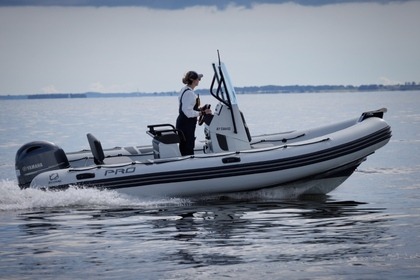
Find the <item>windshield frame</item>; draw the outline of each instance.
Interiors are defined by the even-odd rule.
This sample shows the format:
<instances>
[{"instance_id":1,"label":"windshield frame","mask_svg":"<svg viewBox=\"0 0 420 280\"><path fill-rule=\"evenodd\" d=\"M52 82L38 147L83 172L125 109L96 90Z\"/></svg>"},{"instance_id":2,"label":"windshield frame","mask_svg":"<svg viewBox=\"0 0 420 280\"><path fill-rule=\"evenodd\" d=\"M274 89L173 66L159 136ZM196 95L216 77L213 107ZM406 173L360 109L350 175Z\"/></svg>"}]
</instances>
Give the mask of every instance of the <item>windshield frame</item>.
<instances>
[{"instance_id":1,"label":"windshield frame","mask_svg":"<svg viewBox=\"0 0 420 280\"><path fill-rule=\"evenodd\" d=\"M234 105L238 104L235 90L232 83L228 72L224 63L219 63L218 67L214 62L213 64L214 74L210 89L210 94L218 100L226 105L230 108Z\"/></svg>"}]
</instances>

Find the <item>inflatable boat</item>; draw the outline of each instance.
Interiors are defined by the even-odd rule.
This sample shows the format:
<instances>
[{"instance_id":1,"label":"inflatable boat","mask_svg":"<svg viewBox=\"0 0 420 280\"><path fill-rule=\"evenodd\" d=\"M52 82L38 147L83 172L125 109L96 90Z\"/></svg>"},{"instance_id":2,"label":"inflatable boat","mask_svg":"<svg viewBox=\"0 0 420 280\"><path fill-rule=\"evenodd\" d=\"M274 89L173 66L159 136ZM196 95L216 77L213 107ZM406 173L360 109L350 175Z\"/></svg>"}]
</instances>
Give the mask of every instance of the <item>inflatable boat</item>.
<instances>
[{"instance_id":1,"label":"inflatable boat","mask_svg":"<svg viewBox=\"0 0 420 280\"><path fill-rule=\"evenodd\" d=\"M327 194L337 187L352 174L359 165L378 149L387 144L391 137L391 128L383 118L386 108L362 113L352 119L316 128L251 136L243 114L240 109L235 91L225 65L220 61L212 65L214 74L209 92L218 103L211 116L205 116L203 121L205 141L196 146L195 154L191 156L180 156L179 143L184 135L171 124L153 124L148 126L146 132L151 136L151 146L116 147L104 150L100 142L92 133L86 136L91 149L66 153L58 146L48 141L35 141L25 144L17 151L15 164L18 183L21 188L33 188L47 190L62 190L71 186L114 190L136 196L183 197L203 196L252 191L271 188L284 188L297 196L305 194Z\"/></svg>"}]
</instances>

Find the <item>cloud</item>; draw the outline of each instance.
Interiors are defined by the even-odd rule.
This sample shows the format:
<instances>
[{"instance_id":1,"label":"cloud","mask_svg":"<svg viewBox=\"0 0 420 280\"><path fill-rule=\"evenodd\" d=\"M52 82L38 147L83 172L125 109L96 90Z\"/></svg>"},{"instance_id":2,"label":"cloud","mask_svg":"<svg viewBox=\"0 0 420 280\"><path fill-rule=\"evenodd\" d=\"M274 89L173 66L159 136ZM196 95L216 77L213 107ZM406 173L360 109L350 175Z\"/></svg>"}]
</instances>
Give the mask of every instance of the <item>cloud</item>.
<instances>
[{"instance_id":1,"label":"cloud","mask_svg":"<svg viewBox=\"0 0 420 280\"><path fill-rule=\"evenodd\" d=\"M89 87L89 90L95 92L104 92L106 89L104 85L100 82L96 82L92 83Z\"/></svg>"},{"instance_id":2,"label":"cloud","mask_svg":"<svg viewBox=\"0 0 420 280\"><path fill-rule=\"evenodd\" d=\"M46 86L41 89L43 93L51 94L52 93L59 93L59 92L54 85L48 85Z\"/></svg>"},{"instance_id":3,"label":"cloud","mask_svg":"<svg viewBox=\"0 0 420 280\"><path fill-rule=\"evenodd\" d=\"M317 6L348 3L373 3L386 4L394 2L404 2L417 1L415 0L234 0L230 1L222 0L187 0L183 1L173 0L166 1L146 0L22 0L4 0L0 2L0 7L3 6L67 6L80 7L84 6L101 7L146 7L156 9L164 9L168 10L183 9L195 6L215 6L219 9L224 9L232 5L250 8L257 4L279 4L292 2L300 5L309 6Z\"/></svg>"},{"instance_id":4,"label":"cloud","mask_svg":"<svg viewBox=\"0 0 420 280\"><path fill-rule=\"evenodd\" d=\"M393 80L386 77L380 77L379 79L381 84L386 85L391 85L402 84L402 82L400 81Z\"/></svg>"},{"instance_id":5,"label":"cloud","mask_svg":"<svg viewBox=\"0 0 420 280\"><path fill-rule=\"evenodd\" d=\"M89 90L87 91L93 92L108 93L127 92L134 92L135 90L134 86L133 85L123 84L118 84L104 85L104 83L97 81L99 82L94 82L89 85Z\"/></svg>"}]
</instances>

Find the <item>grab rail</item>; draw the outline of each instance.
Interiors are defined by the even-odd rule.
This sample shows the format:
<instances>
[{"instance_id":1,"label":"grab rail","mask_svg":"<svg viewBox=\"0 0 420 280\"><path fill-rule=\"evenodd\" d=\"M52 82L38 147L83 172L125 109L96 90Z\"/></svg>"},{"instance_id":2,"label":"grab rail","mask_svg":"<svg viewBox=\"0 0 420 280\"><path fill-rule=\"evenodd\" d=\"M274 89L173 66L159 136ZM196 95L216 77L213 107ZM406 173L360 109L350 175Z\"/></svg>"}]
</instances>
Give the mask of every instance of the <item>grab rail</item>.
<instances>
[{"instance_id":1,"label":"grab rail","mask_svg":"<svg viewBox=\"0 0 420 280\"><path fill-rule=\"evenodd\" d=\"M233 123L234 133L237 133L237 128L234 113L232 109L232 103L230 97L230 96L223 73L221 65L220 61L218 66L217 69L215 63L212 64L214 71L214 75L211 84L210 88L210 92L212 95L214 97L219 101L227 106L230 110L231 117ZM216 80L217 80L218 85L217 86L216 92L214 92L214 88Z\"/></svg>"}]
</instances>

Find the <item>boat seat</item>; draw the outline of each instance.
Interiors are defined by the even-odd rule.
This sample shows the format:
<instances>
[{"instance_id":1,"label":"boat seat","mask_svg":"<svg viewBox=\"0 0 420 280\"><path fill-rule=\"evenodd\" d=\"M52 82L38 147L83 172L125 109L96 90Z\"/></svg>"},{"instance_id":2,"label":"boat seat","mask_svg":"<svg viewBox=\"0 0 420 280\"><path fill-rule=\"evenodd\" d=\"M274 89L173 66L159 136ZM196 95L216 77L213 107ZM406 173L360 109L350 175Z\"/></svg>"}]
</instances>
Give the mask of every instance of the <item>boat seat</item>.
<instances>
[{"instance_id":1,"label":"boat seat","mask_svg":"<svg viewBox=\"0 0 420 280\"><path fill-rule=\"evenodd\" d=\"M147 131L147 135L148 134L155 140L161 142L165 144L171 144L180 143L180 140L185 138L181 130L176 129L173 125L169 124L157 124L155 125L148 125L149 131ZM164 129L157 129L155 128L160 128L162 127L167 127Z\"/></svg>"},{"instance_id":2,"label":"boat seat","mask_svg":"<svg viewBox=\"0 0 420 280\"><path fill-rule=\"evenodd\" d=\"M104 164L104 159L105 157L101 143L97 138L90 133L89 134L88 132L87 137L92 154L94 158L94 163L99 165L100 164Z\"/></svg>"},{"instance_id":3,"label":"boat seat","mask_svg":"<svg viewBox=\"0 0 420 280\"><path fill-rule=\"evenodd\" d=\"M157 124L153 125L148 125L149 131L146 132L153 138L152 144L154 156L155 159L169 158L173 157L177 157L181 156L179 149L179 144L181 139L185 139L183 133L179 130L175 128L172 124Z\"/></svg>"}]
</instances>

